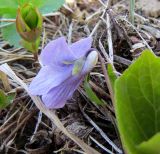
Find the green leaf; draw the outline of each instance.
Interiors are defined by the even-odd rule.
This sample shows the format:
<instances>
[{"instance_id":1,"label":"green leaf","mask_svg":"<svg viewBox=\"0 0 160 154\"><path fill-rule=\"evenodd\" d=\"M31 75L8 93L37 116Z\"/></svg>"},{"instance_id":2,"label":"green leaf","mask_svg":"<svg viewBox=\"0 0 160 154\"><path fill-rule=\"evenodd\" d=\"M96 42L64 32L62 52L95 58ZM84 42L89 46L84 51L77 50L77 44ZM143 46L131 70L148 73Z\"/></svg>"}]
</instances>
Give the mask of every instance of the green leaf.
<instances>
[{"instance_id":1,"label":"green leaf","mask_svg":"<svg viewBox=\"0 0 160 154\"><path fill-rule=\"evenodd\" d=\"M12 15L13 18L16 18L17 10L19 5L21 6L27 3L31 3L40 9L40 12L43 14L52 13L50 12L57 11L65 2L65 0L0 0L0 14L1 16L5 14L10 15Z\"/></svg>"},{"instance_id":2,"label":"green leaf","mask_svg":"<svg viewBox=\"0 0 160 154\"><path fill-rule=\"evenodd\" d=\"M128 154L148 154L146 148L143 153L139 151L139 148L136 148L144 142L150 140L156 133L160 132L160 58L157 57L152 53L149 50L145 50L142 54L123 74L120 78L118 78L115 84L115 108L118 125L119 130L123 145ZM157 139L160 144L160 138L156 138L155 143L156 145ZM160 145L158 148L160 152ZM153 154L158 154L156 153L150 153Z\"/></svg>"},{"instance_id":3,"label":"green leaf","mask_svg":"<svg viewBox=\"0 0 160 154\"><path fill-rule=\"evenodd\" d=\"M0 5L1 3L0 7L5 7L16 8L18 4L18 1L20 0L0 0Z\"/></svg>"},{"instance_id":4,"label":"green leaf","mask_svg":"<svg viewBox=\"0 0 160 154\"><path fill-rule=\"evenodd\" d=\"M44 14L50 13L58 10L65 2L65 0L47 0L43 1L45 0L41 0L37 1L37 2L36 6L37 4L39 8L41 13Z\"/></svg>"},{"instance_id":5,"label":"green leaf","mask_svg":"<svg viewBox=\"0 0 160 154\"><path fill-rule=\"evenodd\" d=\"M19 2L17 3L21 6L22 6L27 3L32 3L33 5L36 1L39 2L39 0L15 0Z\"/></svg>"},{"instance_id":6,"label":"green leaf","mask_svg":"<svg viewBox=\"0 0 160 154\"><path fill-rule=\"evenodd\" d=\"M2 92L4 91L0 89L0 109L4 109L7 105L8 107L8 103L7 98L4 92Z\"/></svg>"},{"instance_id":7,"label":"green leaf","mask_svg":"<svg viewBox=\"0 0 160 154\"><path fill-rule=\"evenodd\" d=\"M107 67L108 75L113 89L114 89L114 85L117 78L117 76L114 71L113 66L110 64L108 64Z\"/></svg>"},{"instance_id":8,"label":"green leaf","mask_svg":"<svg viewBox=\"0 0 160 154\"><path fill-rule=\"evenodd\" d=\"M0 109L4 109L5 108L11 103L15 96L15 94L11 94L7 96L4 92L4 91L0 89Z\"/></svg>"},{"instance_id":9,"label":"green leaf","mask_svg":"<svg viewBox=\"0 0 160 154\"><path fill-rule=\"evenodd\" d=\"M20 37L16 30L16 25L15 23L11 23L9 22L7 26L3 27L1 30L2 36L4 40L8 41L10 45L13 45L18 48L19 47L21 47L19 43L20 41ZM4 18L13 18L12 13L11 15L7 14L3 15ZM1 25L7 24L6 22L2 22Z\"/></svg>"},{"instance_id":10,"label":"green leaf","mask_svg":"<svg viewBox=\"0 0 160 154\"><path fill-rule=\"evenodd\" d=\"M141 154L145 153L146 154L160 154L160 133L158 133L155 135L150 139L149 140L142 143L137 147L138 149L141 153Z\"/></svg>"},{"instance_id":11,"label":"green leaf","mask_svg":"<svg viewBox=\"0 0 160 154\"><path fill-rule=\"evenodd\" d=\"M2 8L0 6L0 16L1 16L5 15L3 14L12 15L13 18L17 18L16 17L17 8L12 8L8 7Z\"/></svg>"},{"instance_id":12,"label":"green leaf","mask_svg":"<svg viewBox=\"0 0 160 154\"><path fill-rule=\"evenodd\" d=\"M18 4L17 0L0 0L0 14L1 16L5 14L6 16L6 14L12 16L14 19L16 16L16 15Z\"/></svg>"},{"instance_id":13,"label":"green leaf","mask_svg":"<svg viewBox=\"0 0 160 154\"><path fill-rule=\"evenodd\" d=\"M87 80L87 78L84 83L84 88L87 95L91 102L92 102L98 105L103 105L104 104L97 96L93 91L90 86Z\"/></svg>"},{"instance_id":14,"label":"green leaf","mask_svg":"<svg viewBox=\"0 0 160 154\"><path fill-rule=\"evenodd\" d=\"M16 95L15 93L9 93L7 96L8 103L9 101L11 103L14 99Z\"/></svg>"},{"instance_id":15,"label":"green leaf","mask_svg":"<svg viewBox=\"0 0 160 154\"><path fill-rule=\"evenodd\" d=\"M12 24L7 26L3 28L2 28L1 32L2 30L2 35L4 40L8 41L10 45L14 45L16 47L20 47L20 43L19 45L20 39L21 39L19 35L16 31L16 27L15 23Z\"/></svg>"}]
</instances>

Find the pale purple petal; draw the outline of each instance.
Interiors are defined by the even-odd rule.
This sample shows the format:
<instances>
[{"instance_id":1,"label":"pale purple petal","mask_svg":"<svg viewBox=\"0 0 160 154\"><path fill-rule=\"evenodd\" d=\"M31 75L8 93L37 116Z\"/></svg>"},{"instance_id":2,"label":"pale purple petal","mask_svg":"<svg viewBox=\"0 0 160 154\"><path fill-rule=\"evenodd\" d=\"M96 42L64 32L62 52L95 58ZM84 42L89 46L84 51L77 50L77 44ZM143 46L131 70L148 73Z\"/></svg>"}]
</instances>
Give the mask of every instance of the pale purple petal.
<instances>
[{"instance_id":1,"label":"pale purple petal","mask_svg":"<svg viewBox=\"0 0 160 154\"><path fill-rule=\"evenodd\" d=\"M53 109L62 108L65 104L68 99L70 99L74 92L78 87L81 82L82 82L83 78L83 76L73 76L71 77L58 86L52 89L46 94L42 96L42 99L47 108Z\"/></svg>"},{"instance_id":2,"label":"pale purple petal","mask_svg":"<svg viewBox=\"0 0 160 154\"><path fill-rule=\"evenodd\" d=\"M61 37L57 39L52 41L49 43L47 45L42 51L41 55L40 56L40 60L41 60L43 65L62 65L64 61L71 61L75 60L75 58L68 46L64 37Z\"/></svg>"},{"instance_id":3,"label":"pale purple petal","mask_svg":"<svg viewBox=\"0 0 160 154\"><path fill-rule=\"evenodd\" d=\"M43 66L36 77L33 79L29 87L29 90L32 95L41 95L45 94L51 89L54 87L58 86L60 84L70 76L71 76L71 74L72 66L66 67L57 67Z\"/></svg>"},{"instance_id":4,"label":"pale purple petal","mask_svg":"<svg viewBox=\"0 0 160 154\"><path fill-rule=\"evenodd\" d=\"M87 38L82 39L70 45L69 47L76 58L78 59L86 55L87 53L91 48L92 44L92 38L91 37L87 37Z\"/></svg>"}]
</instances>

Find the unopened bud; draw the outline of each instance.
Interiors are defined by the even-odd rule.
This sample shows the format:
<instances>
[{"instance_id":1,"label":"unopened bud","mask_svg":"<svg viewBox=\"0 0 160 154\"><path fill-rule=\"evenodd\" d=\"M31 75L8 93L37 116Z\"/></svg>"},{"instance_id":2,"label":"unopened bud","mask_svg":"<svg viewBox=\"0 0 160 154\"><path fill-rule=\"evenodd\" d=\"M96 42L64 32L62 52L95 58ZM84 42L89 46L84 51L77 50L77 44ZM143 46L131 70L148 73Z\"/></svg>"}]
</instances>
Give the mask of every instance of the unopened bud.
<instances>
[{"instance_id":1,"label":"unopened bud","mask_svg":"<svg viewBox=\"0 0 160 154\"><path fill-rule=\"evenodd\" d=\"M88 55L85 62L82 72L83 74L84 72L84 74L89 72L93 69L96 64L98 60L98 52L96 51L91 51Z\"/></svg>"},{"instance_id":2,"label":"unopened bud","mask_svg":"<svg viewBox=\"0 0 160 154\"><path fill-rule=\"evenodd\" d=\"M38 9L35 7L30 3L28 3L23 6L18 8L16 22L16 27L19 34L23 39L29 42L33 42L37 40L36 39L40 36L42 29L42 17Z\"/></svg>"}]
</instances>

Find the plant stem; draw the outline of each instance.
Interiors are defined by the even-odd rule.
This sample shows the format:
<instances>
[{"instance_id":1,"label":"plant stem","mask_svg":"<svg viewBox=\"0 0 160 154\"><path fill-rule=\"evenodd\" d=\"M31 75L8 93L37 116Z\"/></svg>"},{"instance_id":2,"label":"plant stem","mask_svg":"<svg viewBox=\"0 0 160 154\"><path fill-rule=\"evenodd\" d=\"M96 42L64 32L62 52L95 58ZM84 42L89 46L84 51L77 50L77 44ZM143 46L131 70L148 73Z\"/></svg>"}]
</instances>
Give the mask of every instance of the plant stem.
<instances>
[{"instance_id":1,"label":"plant stem","mask_svg":"<svg viewBox=\"0 0 160 154\"><path fill-rule=\"evenodd\" d=\"M35 61L39 60L38 59L38 53L36 52L34 53L33 53Z\"/></svg>"},{"instance_id":2,"label":"plant stem","mask_svg":"<svg viewBox=\"0 0 160 154\"><path fill-rule=\"evenodd\" d=\"M135 4L135 0L130 0L130 7L129 14L130 18L129 16L130 19L130 21L134 26L134 18Z\"/></svg>"},{"instance_id":3,"label":"plant stem","mask_svg":"<svg viewBox=\"0 0 160 154\"><path fill-rule=\"evenodd\" d=\"M38 61L38 52L36 48L36 43L34 43L36 42L32 43L32 49L35 51L33 53L35 61Z\"/></svg>"}]
</instances>

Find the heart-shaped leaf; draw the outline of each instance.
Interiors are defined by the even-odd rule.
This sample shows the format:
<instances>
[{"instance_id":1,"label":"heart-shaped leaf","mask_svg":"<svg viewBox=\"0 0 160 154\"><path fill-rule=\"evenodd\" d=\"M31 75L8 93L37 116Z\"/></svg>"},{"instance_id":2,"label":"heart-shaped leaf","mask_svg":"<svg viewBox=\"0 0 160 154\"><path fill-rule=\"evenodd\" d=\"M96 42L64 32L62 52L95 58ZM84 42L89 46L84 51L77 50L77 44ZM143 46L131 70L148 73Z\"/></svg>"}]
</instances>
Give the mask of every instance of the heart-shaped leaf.
<instances>
[{"instance_id":1,"label":"heart-shaped leaf","mask_svg":"<svg viewBox=\"0 0 160 154\"><path fill-rule=\"evenodd\" d=\"M147 145L151 145L154 140L156 146L158 141L160 144L160 137L155 137L157 138L152 140L152 137L160 131L160 58L157 57L152 53L148 50L145 50L142 54L123 74L115 83L115 107L117 120L121 138L125 149L128 154L148 154ZM152 154L158 154L154 150ZM160 146L157 146L158 150L160 151ZM143 152L140 150L143 146ZM142 144L146 142L146 144Z\"/></svg>"},{"instance_id":2,"label":"heart-shaped leaf","mask_svg":"<svg viewBox=\"0 0 160 154\"><path fill-rule=\"evenodd\" d=\"M13 23L5 27L1 30L3 37L4 40L8 41L10 45L13 45L18 48L19 47L20 47L19 41L20 43L20 37L18 33L16 31L16 27L15 23Z\"/></svg>"},{"instance_id":3,"label":"heart-shaped leaf","mask_svg":"<svg viewBox=\"0 0 160 154\"><path fill-rule=\"evenodd\" d=\"M44 0L46 1L42 0L40 0L36 2L40 3L38 5L38 6L40 10L41 13L44 14L50 13L54 11L57 11L65 2L65 0Z\"/></svg>"},{"instance_id":4,"label":"heart-shaped leaf","mask_svg":"<svg viewBox=\"0 0 160 154\"><path fill-rule=\"evenodd\" d=\"M160 133L158 133L155 135L150 139L149 140L142 143L137 147L138 149L141 153L141 154L145 153L146 154L160 154Z\"/></svg>"}]
</instances>

